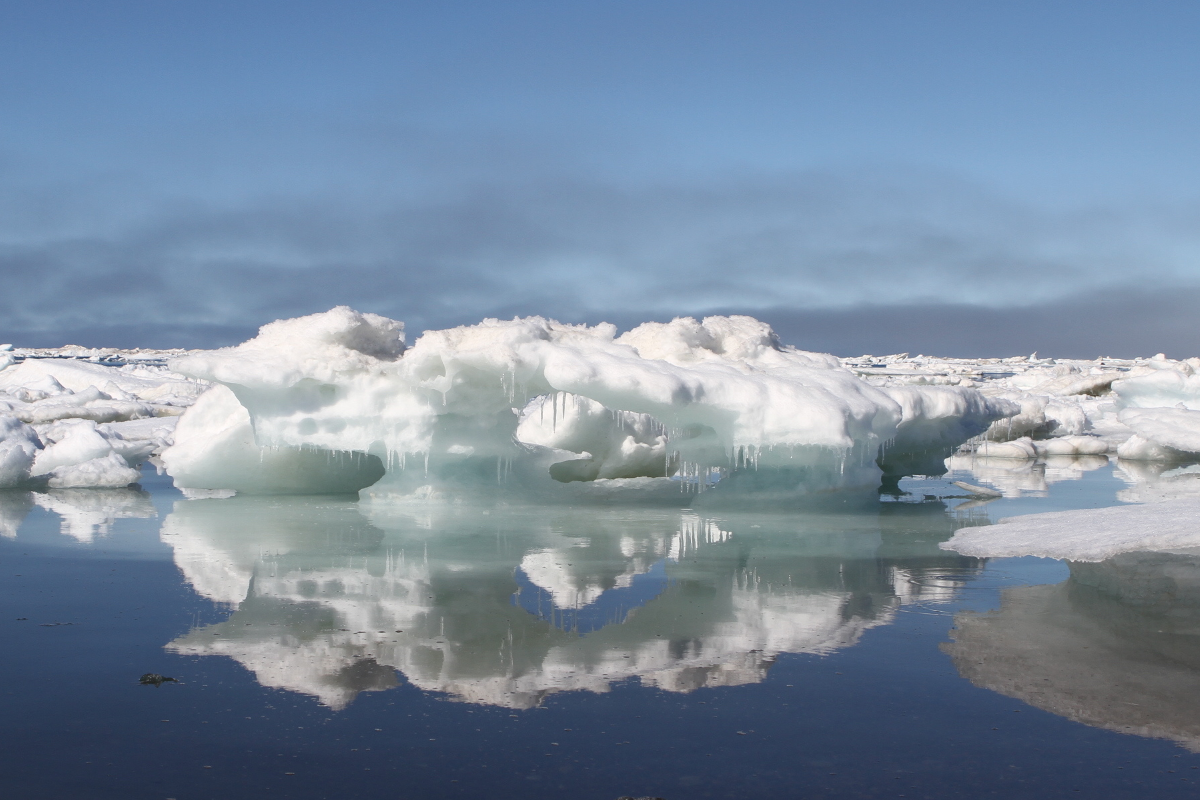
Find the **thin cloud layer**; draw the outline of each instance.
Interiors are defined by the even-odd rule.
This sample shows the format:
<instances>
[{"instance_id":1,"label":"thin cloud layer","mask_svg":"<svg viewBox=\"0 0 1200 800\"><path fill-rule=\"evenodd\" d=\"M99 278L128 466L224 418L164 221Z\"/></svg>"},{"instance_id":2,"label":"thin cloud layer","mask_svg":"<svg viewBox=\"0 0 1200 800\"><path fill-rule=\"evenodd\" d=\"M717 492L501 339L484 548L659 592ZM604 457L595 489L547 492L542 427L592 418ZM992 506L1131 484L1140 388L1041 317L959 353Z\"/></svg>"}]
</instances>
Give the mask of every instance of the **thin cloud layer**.
<instances>
[{"instance_id":1,"label":"thin cloud layer","mask_svg":"<svg viewBox=\"0 0 1200 800\"><path fill-rule=\"evenodd\" d=\"M644 319L732 310L770 318L803 346L839 352L926 350L950 354L973 328L976 351L1075 350L1105 336L1082 323L1071 329L1053 320L1087 319L1101 306L1110 327L1143 318L1156 321L1128 340L1162 350L1194 347L1179 298L1198 286L1190 256L1200 243L1195 209L1092 209L1053 213L1024 206L943 176L883 173L884 178L813 171L783 177L741 176L629 186L576 179L515 179L465 186L427 202L361 195L304 200L267 198L228 209L186 203L92 227L72 218L39 228L10 226L0 241L0 338L22 344L130 344L208 346L233 343L265 322L345 304L403 319L412 331L516 314L539 314L575 321L609 319L632 325ZM1163 295L1123 293L1133 274L1141 286L1162 285ZM84 206L63 189L61 207ZM895 344L887 344L883 321L889 319ZM1035 329L1043 338L1024 345Z\"/></svg>"}]
</instances>

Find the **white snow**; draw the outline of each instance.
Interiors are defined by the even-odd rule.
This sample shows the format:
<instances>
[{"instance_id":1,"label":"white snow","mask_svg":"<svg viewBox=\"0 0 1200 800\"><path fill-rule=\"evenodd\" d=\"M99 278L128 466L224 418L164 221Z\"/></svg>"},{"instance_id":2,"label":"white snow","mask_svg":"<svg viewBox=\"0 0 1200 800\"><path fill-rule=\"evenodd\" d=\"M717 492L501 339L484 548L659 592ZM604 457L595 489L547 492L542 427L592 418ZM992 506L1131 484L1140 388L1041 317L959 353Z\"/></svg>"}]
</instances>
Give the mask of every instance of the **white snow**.
<instances>
[{"instance_id":1,"label":"white snow","mask_svg":"<svg viewBox=\"0 0 1200 800\"><path fill-rule=\"evenodd\" d=\"M1126 443L1117 451L1122 458L1138 460L1164 460L1171 461L1200 459L1200 411L1183 408L1148 408L1134 407L1126 409L1119 414L1119 420L1135 432L1135 438L1146 445Z\"/></svg>"}]
</instances>

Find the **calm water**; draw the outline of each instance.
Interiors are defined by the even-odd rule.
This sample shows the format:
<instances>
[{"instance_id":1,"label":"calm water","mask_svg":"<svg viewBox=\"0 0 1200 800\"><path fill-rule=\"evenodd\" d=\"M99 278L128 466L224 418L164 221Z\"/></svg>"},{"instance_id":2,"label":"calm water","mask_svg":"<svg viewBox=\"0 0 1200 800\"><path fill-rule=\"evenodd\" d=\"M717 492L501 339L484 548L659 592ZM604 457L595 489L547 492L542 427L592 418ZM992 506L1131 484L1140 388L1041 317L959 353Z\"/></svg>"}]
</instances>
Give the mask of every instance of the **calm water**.
<instances>
[{"instance_id":1,"label":"calm water","mask_svg":"<svg viewBox=\"0 0 1200 800\"><path fill-rule=\"evenodd\" d=\"M697 514L686 511L578 508L373 506L339 498L187 500L152 474L139 490L0 494L0 623L3 627L0 796L25 798L618 798L1013 797L1195 797L1199 769L1200 685L1200 558L1135 554L1096 566L1034 559L975 560L938 549L956 528L1018 513L1114 504L1125 485L1103 467L1044 475L985 476L1025 496L981 505L962 499L946 481L905 481L909 494L833 514ZM157 688L137 682L150 671L178 679Z\"/></svg>"}]
</instances>

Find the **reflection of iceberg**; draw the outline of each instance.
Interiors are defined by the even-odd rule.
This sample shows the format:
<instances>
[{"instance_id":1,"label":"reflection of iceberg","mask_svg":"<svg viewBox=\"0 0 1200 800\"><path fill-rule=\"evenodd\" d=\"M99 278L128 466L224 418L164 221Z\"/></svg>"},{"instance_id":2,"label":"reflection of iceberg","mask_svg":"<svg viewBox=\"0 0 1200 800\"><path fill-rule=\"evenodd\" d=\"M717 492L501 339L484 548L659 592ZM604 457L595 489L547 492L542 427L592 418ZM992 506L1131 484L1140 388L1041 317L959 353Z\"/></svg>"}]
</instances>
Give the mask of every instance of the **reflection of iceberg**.
<instances>
[{"instance_id":1,"label":"reflection of iceberg","mask_svg":"<svg viewBox=\"0 0 1200 800\"><path fill-rule=\"evenodd\" d=\"M1078 480L1087 472L1102 468L1109 463L1107 457L1100 455L1054 455L1033 459L1000 458L971 454L962 454L947 459L946 464L950 472L962 475L970 475L973 480L996 488L1007 497L1034 496L1044 496L1050 485L1056 482Z\"/></svg>"},{"instance_id":2,"label":"reflection of iceberg","mask_svg":"<svg viewBox=\"0 0 1200 800\"><path fill-rule=\"evenodd\" d=\"M1200 464L1175 467L1161 463L1120 460L1115 473L1129 484L1129 488L1118 492L1117 499L1129 503L1142 503L1194 498L1200 498Z\"/></svg>"},{"instance_id":3,"label":"reflection of iceberg","mask_svg":"<svg viewBox=\"0 0 1200 800\"><path fill-rule=\"evenodd\" d=\"M0 535L9 538L15 538L21 524L34 505L30 492L11 490L0 490Z\"/></svg>"},{"instance_id":4,"label":"reflection of iceberg","mask_svg":"<svg viewBox=\"0 0 1200 800\"><path fill-rule=\"evenodd\" d=\"M261 683L313 695L331 707L342 708L359 691L391 686L390 670L399 670L413 685L473 702L529 708L553 691L605 691L613 682L631 678L672 691L761 681L779 653L830 653L855 643L865 629L888 622L902 603L949 599L977 562L937 551L933 541L947 538L954 524L940 504L855 515L707 518L679 511L426 507L415 517L387 505L361 511L355 503L337 500L238 497L228 500L181 500L163 526L163 537L175 550L176 562L198 593L237 607L223 623L194 630L169 645L179 653L230 656L252 670Z\"/></svg>"},{"instance_id":5,"label":"reflection of iceberg","mask_svg":"<svg viewBox=\"0 0 1200 800\"><path fill-rule=\"evenodd\" d=\"M139 489L121 488L117 489L52 489L42 492L32 493L32 499L37 506L53 512L62 517L61 532L82 542L90 542L109 533L116 519L137 518L155 518L157 513L148 493Z\"/></svg>"},{"instance_id":6,"label":"reflection of iceberg","mask_svg":"<svg viewBox=\"0 0 1200 800\"><path fill-rule=\"evenodd\" d=\"M959 613L952 642L944 646L961 674L975 684L1082 723L1126 733L1176 740L1193 751L1200 751L1200 556L1137 553L1121 555L1103 563L1071 564L1071 578L1062 584L1005 588L1000 609L985 614Z\"/></svg>"}]
</instances>

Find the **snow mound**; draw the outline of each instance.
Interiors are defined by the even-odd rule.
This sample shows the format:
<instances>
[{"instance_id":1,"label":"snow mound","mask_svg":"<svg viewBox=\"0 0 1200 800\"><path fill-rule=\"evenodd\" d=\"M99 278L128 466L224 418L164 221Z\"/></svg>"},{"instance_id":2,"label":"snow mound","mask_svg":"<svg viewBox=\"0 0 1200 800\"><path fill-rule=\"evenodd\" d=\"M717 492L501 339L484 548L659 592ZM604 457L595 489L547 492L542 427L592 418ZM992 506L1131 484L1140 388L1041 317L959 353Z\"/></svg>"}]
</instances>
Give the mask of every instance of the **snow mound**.
<instances>
[{"instance_id":1,"label":"snow mound","mask_svg":"<svg viewBox=\"0 0 1200 800\"><path fill-rule=\"evenodd\" d=\"M1151 504L1045 513L1001 519L997 525L961 529L940 547L968 556L983 557L1037 556L1083 562L1102 561L1124 552L1169 552L1200 547L1200 499L1183 499Z\"/></svg>"},{"instance_id":2,"label":"snow mound","mask_svg":"<svg viewBox=\"0 0 1200 800\"><path fill-rule=\"evenodd\" d=\"M1118 455L1123 458L1133 460L1178 461L1200 459L1200 411L1183 408L1142 408L1135 407L1126 409L1119 414L1120 421L1136 433L1118 449Z\"/></svg>"},{"instance_id":3,"label":"snow mound","mask_svg":"<svg viewBox=\"0 0 1200 800\"><path fill-rule=\"evenodd\" d=\"M175 371L222 385L186 413L163 460L180 486L270 492L269 483L295 484L273 473L296 471L295 458L308 451L337 454L363 479L377 458L390 474L375 494L437 493L447 486L497 484L552 493L554 484L637 479L663 479L662 490L740 489L786 498L823 490L877 487L882 470L901 474L924 456L924 469L945 472L940 459L1018 407L963 387L876 388L840 365L836 358L782 346L768 325L748 317L716 317L644 324L618 337L614 325L580 326L534 317L427 332L405 350L402 323L340 307L326 313L272 323L246 344L171 361ZM221 476L223 463L244 465L270 451L290 454L275 462L258 464L254 476Z\"/></svg>"}]
</instances>

